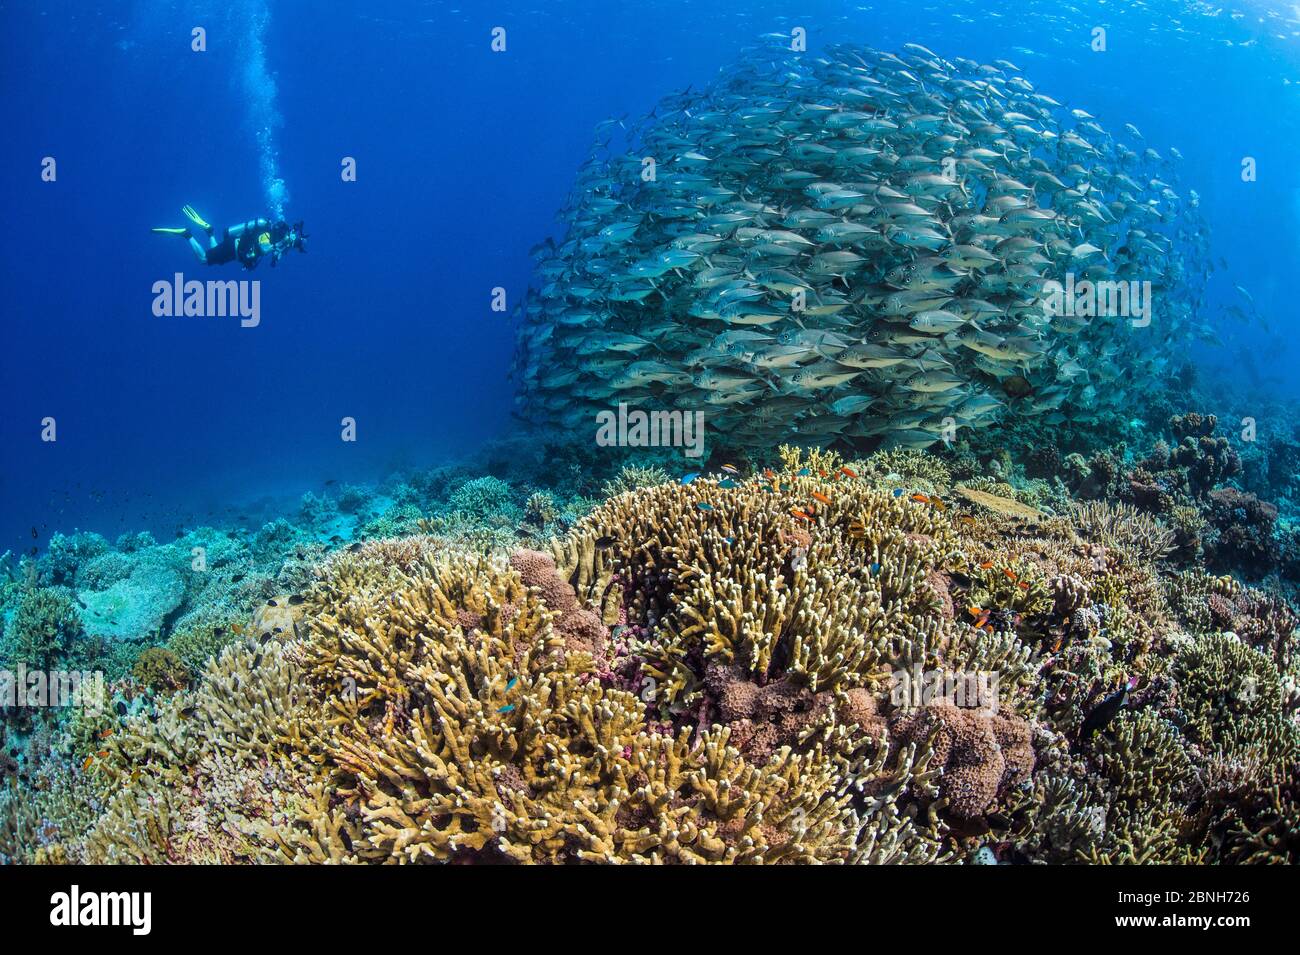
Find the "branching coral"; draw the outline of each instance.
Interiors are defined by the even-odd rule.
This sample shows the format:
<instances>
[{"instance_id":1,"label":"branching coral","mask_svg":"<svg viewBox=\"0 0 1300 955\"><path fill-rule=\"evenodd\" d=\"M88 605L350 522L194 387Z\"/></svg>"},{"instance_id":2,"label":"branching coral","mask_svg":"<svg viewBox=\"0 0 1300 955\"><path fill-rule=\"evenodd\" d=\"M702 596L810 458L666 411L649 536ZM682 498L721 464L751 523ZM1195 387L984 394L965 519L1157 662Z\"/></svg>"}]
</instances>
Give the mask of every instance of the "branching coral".
<instances>
[{"instance_id":1,"label":"branching coral","mask_svg":"<svg viewBox=\"0 0 1300 955\"><path fill-rule=\"evenodd\" d=\"M0 854L13 861L131 862L908 863L986 859L1039 862L1295 861L1297 831L1294 612L1281 597L1196 571L1162 575L1153 564L1166 537L1155 523L1113 506L1031 513L996 481L963 500L906 486L928 470L926 454L900 450L845 465L830 452L784 449L782 469L744 478L740 468L622 492L594 509L548 549L492 553L432 535L354 542L318 563L310 589L283 593L264 577L242 612L198 617L168 650L145 651L136 673L108 686L98 707L38 729L6 772L44 781L28 800L0 796ZM74 622L64 591L32 589L22 621ZM947 689L981 673L995 692L970 708ZM910 675L943 692L917 700L897 688ZM92 558L107 580L115 572L113 550Z\"/></svg>"},{"instance_id":2,"label":"branching coral","mask_svg":"<svg viewBox=\"0 0 1300 955\"><path fill-rule=\"evenodd\" d=\"M1300 728L1284 712L1282 678L1273 662L1267 656L1243 643L1235 634L1209 634L1188 643L1173 661L1172 673L1180 689L1174 704L1185 723L1186 732L1195 742L1231 755L1254 753L1277 774L1292 769L1300 752Z\"/></svg>"},{"instance_id":3,"label":"branching coral","mask_svg":"<svg viewBox=\"0 0 1300 955\"><path fill-rule=\"evenodd\" d=\"M1125 503L1085 502L1077 506L1074 516L1083 534L1091 540L1108 548L1126 549L1136 561L1149 561L1164 557L1175 545L1175 534L1158 521Z\"/></svg>"},{"instance_id":4,"label":"branching coral","mask_svg":"<svg viewBox=\"0 0 1300 955\"><path fill-rule=\"evenodd\" d=\"M492 563L440 560L415 569L393 601L355 592L339 605L321 607L319 639L309 645L310 672L326 703L329 753L338 770L341 795L361 819L361 841L354 844L360 857L447 860L457 856L524 861L771 861L845 858L852 846L853 814L833 791L830 763L817 752L799 757L784 749L762 766L750 765L728 744L726 731L706 731L694 747L687 732L672 737L648 731L640 698L593 680L591 654L566 649L538 590L529 590L513 570Z\"/></svg>"},{"instance_id":5,"label":"branching coral","mask_svg":"<svg viewBox=\"0 0 1300 955\"><path fill-rule=\"evenodd\" d=\"M87 656L88 647L82 637L82 627L72 597L62 588L33 588L23 594L10 621L4 629L4 640L0 650L6 665L11 668L21 663L30 668L48 670L64 667L81 666L90 661Z\"/></svg>"}]
</instances>

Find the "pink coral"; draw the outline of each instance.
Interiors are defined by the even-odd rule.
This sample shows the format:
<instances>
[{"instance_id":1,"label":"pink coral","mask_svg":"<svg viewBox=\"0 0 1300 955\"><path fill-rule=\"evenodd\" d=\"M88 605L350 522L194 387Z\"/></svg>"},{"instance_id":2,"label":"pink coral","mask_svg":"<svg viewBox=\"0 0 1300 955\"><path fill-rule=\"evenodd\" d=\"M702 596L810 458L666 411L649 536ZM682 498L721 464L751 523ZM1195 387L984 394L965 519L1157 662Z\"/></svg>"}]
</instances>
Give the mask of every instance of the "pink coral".
<instances>
[{"instance_id":1,"label":"pink coral","mask_svg":"<svg viewBox=\"0 0 1300 955\"><path fill-rule=\"evenodd\" d=\"M1018 717L999 715L991 716L942 702L919 709L901 712L890 719L895 748L912 742L922 746L929 740L934 752L934 764L945 768L940 790L953 816L965 819L981 816L988 811L997 797L1028 779L1035 763L1028 724Z\"/></svg>"},{"instance_id":2,"label":"pink coral","mask_svg":"<svg viewBox=\"0 0 1300 955\"><path fill-rule=\"evenodd\" d=\"M599 615L581 606L571 585L561 577L552 555L532 550L518 550L510 557L510 565L520 576L526 585L539 591L541 598L549 610L556 615L554 625L556 632L564 638L566 650L590 652L595 655L603 654L607 633Z\"/></svg>"}]
</instances>

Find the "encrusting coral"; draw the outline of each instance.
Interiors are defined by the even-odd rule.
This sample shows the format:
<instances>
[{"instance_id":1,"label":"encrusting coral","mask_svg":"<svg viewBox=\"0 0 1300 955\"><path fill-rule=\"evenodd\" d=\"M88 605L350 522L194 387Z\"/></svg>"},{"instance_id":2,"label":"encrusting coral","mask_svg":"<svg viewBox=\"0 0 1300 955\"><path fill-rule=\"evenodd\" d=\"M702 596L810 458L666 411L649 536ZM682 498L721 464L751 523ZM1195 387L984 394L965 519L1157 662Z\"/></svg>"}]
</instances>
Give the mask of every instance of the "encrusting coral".
<instances>
[{"instance_id":1,"label":"encrusting coral","mask_svg":"<svg viewBox=\"0 0 1300 955\"><path fill-rule=\"evenodd\" d=\"M213 655L198 669L174 649L149 653L90 710L38 731L17 764L49 784L27 801L0 795L0 856L27 862L837 863L966 861L1127 863L1298 860L1295 615L1282 599L1203 572L1160 573L1170 534L1151 518L1106 504L1053 514L991 490L952 488L949 469L926 469L927 454L897 450L848 463L833 452L782 449L780 465L744 476L735 468L620 490L544 549L482 550L432 534L357 542L326 557L303 594L275 592L237 623L196 626L195 648L214 640ZM985 691L968 700L952 690L973 681ZM472 485L474 495L501 492L502 482Z\"/></svg>"}]
</instances>

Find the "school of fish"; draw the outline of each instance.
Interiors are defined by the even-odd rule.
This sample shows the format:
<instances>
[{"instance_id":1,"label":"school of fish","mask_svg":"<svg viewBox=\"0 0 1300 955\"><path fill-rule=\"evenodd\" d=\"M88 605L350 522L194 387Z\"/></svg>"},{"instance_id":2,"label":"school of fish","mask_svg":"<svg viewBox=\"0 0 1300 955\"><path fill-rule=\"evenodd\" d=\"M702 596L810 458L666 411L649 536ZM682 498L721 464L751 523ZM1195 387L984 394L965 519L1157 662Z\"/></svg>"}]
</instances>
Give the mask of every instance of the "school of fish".
<instances>
[{"instance_id":1,"label":"school of fish","mask_svg":"<svg viewBox=\"0 0 1300 955\"><path fill-rule=\"evenodd\" d=\"M1151 377L1165 375L1176 350L1193 336L1209 334L1198 314L1212 266L1198 196L1177 180L1178 150L1156 151L1132 125L1113 137L1091 115L1039 93L1011 62L947 59L913 43L894 54L841 44L816 57L775 47L755 51L708 88L667 97L639 124L608 121L561 214L566 233L533 249L536 279L521 310L514 368L520 418L578 430L620 403L644 410L702 411L708 430L735 445L764 446L788 438L924 448L964 430L988 428L1010 415L1042 416L1047 425L1131 411ZM1077 290L1084 282L1149 283L1149 323L1114 308L1047 308L1052 281Z\"/></svg>"}]
</instances>

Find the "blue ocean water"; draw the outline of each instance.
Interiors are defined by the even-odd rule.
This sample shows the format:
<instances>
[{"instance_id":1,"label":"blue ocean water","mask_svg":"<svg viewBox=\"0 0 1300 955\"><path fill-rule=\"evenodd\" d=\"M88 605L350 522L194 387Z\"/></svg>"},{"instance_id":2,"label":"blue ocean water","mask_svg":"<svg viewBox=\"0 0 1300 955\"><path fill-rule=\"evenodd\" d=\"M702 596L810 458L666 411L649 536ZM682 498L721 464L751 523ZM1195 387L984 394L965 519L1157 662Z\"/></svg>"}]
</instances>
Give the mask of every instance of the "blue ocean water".
<instances>
[{"instance_id":1,"label":"blue ocean water","mask_svg":"<svg viewBox=\"0 0 1300 955\"><path fill-rule=\"evenodd\" d=\"M170 531L236 513L262 498L294 499L326 481L374 478L394 467L459 456L510 427L512 328L490 305L494 287L519 302L531 278L528 248L557 229L555 216L604 119L641 115L668 93L708 82L767 34L806 28L811 55L828 42L855 41L886 50L915 41L945 56L1011 60L1040 90L1116 129L1132 122L1154 149L1179 148L1225 266L1211 281L1205 316L1223 345L1187 344L1215 382L1249 400L1296 393L1292 277L1300 264L1300 175L1292 160L1300 146L1300 13L1290 4L996 2L771 3L638 2L428 3L400 0L352 5L233 0L223 3L0 3L0 176L5 184L0 276L4 344L0 351L0 552L42 546L54 530ZM179 239L150 234L152 226L184 226L180 208L188 202L219 227L268 213L279 200L289 221L305 220L310 252L246 275L233 263L213 273L262 281L261 321L154 316L152 285L180 271L188 278L209 278ZM1262 319L1244 322L1220 313L1247 295ZM356 419L357 442L339 440L344 417ZM1241 181L1244 157L1257 161L1258 181ZM355 157L358 180L343 182L340 163ZM1088 45L1099 25L1108 32L1104 54ZM40 440L46 417L57 423L57 442ZM206 51L191 50L193 28L206 30ZM506 51L491 50L495 27L506 30ZM41 178L46 156L57 161L56 181Z\"/></svg>"}]
</instances>

